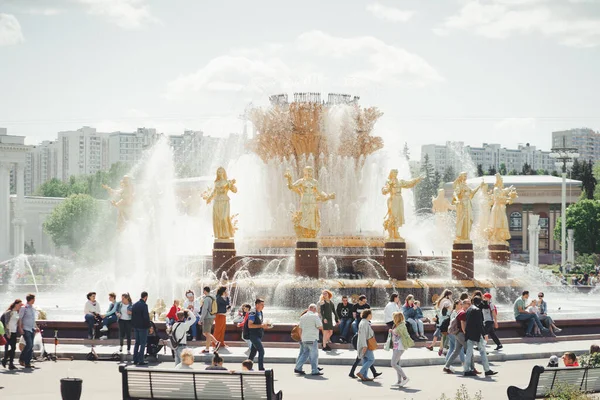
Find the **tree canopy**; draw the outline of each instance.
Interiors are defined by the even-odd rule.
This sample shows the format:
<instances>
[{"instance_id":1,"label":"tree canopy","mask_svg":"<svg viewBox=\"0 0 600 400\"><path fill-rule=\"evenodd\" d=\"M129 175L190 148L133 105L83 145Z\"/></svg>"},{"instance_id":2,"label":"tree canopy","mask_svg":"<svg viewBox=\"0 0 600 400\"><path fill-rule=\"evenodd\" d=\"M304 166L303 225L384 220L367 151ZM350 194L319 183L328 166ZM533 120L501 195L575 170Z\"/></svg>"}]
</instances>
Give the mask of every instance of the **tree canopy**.
<instances>
[{"instance_id":1,"label":"tree canopy","mask_svg":"<svg viewBox=\"0 0 600 400\"><path fill-rule=\"evenodd\" d=\"M569 206L566 211L566 228L574 230L575 250L580 253L596 253L600 252L600 202L593 200L585 199ZM561 229L562 219L559 219L555 225L554 236L557 241L561 241Z\"/></svg>"}]
</instances>

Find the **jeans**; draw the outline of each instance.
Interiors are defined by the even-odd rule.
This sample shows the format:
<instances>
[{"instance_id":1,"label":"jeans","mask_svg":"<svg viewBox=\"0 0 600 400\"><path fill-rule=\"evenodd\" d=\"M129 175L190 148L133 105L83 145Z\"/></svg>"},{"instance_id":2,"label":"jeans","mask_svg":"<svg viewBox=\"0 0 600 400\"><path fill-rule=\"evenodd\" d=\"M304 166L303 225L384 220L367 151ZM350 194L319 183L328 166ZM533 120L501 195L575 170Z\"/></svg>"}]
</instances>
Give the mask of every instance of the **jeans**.
<instances>
[{"instance_id":1,"label":"jeans","mask_svg":"<svg viewBox=\"0 0 600 400\"><path fill-rule=\"evenodd\" d=\"M16 332L12 332L10 338L7 339L7 342L5 346L5 352L3 360L8 361L10 365L13 365L15 355L16 345L18 337L18 335ZM10 346L10 351L9 349Z\"/></svg>"},{"instance_id":2,"label":"jeans","mask_svg":"<svg viewBox=\"0 0 600 400\"><path fill-rule=\"evenodd\" d=\"M23 336L25 341L25 345L24 350L20 353L19 361L23 362L26 366L30 365L33 354L33 346L34 332L25 330Z\"/></svg>"},{"instance_id":3,"label":"jeans","mask_svg":"<svg viewBox=\"0 0 600 400\"><path fill-rule=\"evenodd\" d=\"M419 319L416 320L411 318L406 320L411 326L415 334L415 335L420 336L424 335L424 327L423 322Z\"/></svg>"},{"instance_id":4,"label":"jeans","mask_svg":"<svg viewBox=\"0 0 600 400\"><path fill-rule=\"evenodd\" d=\"M467 340L466 343L466 356L464 364L464 372L474 371L474 359L473 354L474 350L474 346L477 345L480 353L481 362L483 366L485 372L490 370L489 364L486 352L486 344L484 338L480 335L479 341Z\"/></svg>"},{"instance_id":5,"label":"jeans","mask_svg":"<svg viewBox=\"0 0 600 400\"><path fill-rule=\"evenodd\" d=\"M252 345L250 353L248 359L253 360L258 351L258 359L259 371L264 371L264 352L265 354L264 348L262 344L261 338L253 336L250 336L249 340L251 341Z\"/></svg>"},{"instance_id":6,"label":"jeans","mask_svg":"<svg viewBox=\"0 0 600 400\"><path fill-rule=\"evenodd\" d=\"M194 324L192 324L191 329L191 331L192 339L196 339L198 338L197 333L198 323L200 318L201 317L197 316Z\"/></svg>"},{"instance_id":7,"label":"jeans","mask_svg":"<svg viewBox=\"0 0 600 400\"><path fill-rule=\"evenodd\" d=\"M460 332L456 335L453 335L455 340L455 347L453 351L447 353L451 355L446 358L446 362L444 367L448 369L457 357L461 356L461 360L465 359L464 358L463 350L465 346L465 338L464 333ZM485 345L484 348L485 350Z\"/></svg>"},{"instance_id":8,"label":"jeans","mask_svg":"<svg viewBox=\"0 0 600 400\"><path fill-rule=\"evenodd\" d=\"M404 352L404 350L393 350L391 361L391 367L395 369L397 373L397 382L402 382L400 381L407 378L406 374L403 371L401 367L401 357Z\"/></svg>"},{"instance_id":9,"label":"jeans","mask_svg":"<svg viewBox=\"0 0 600 400\"><path fill-rule=\"evenodd\" d=\"M348 331L352 323L352 319L350 318L341 318L339 328L340 336L345 339L348 340Z\"/></svg>"},{"instance_id":10,"label":"jeans","mask_svg":"<svg viewBox=\"0 0 600 400\"><path fill-rule=\"evenodd\" d=\"M494 323L493 321L485 321L484 324L485 329L485 333L493 340L497 347L501 345L501 343L495 332Z\"/></svg>"},{"instance_id":11,"label":"jeans","mask_svg":"<svg viewBox=\"0 0 600 400\"><path fill-rule=\"evenodd\" d=\"M520 314L515 317L516 321L527 321L528 323L527 327L526 334L531 334L533 330L534 324L535 323L541 331L547 330L546 329L542 324L539 318L536 314L532 314L526 313L528 314Z\"/></svg>"},{"instance_id":12,"label":"jeans","mask_svg":"<svg viewBox=\"0 0 600 400\"><path fill-rule=\"evenodd\" d=\"M187 346L186 344L179 344L175 351L174 356L175 354L175 366L176 366L181 363L181 354L184 349L188 347Z\"/></svg>"},{"instance_id":13,"label":"jeans","mask_svg":"<svg viewBox=\"0 0 600 400\"><path fill-rule=\"evenodd\" d=\"M363 377L367 378L368 371L370 367L374 364L375 359L373 351L367 349L365 353L362 358L362 367L360 371Z\"/></svg>"},{"instance_id":14,"label":"jeans","mask_svg":"<svg viewBox=\"0 0 600 400\"><path fill-rule=\"evenodd\" d=\"M88 329L88 337L89 335L92 339L94 337L94 333L95 317L93 314L86 314L85 317L85 322L87 323Z\"/></svg>"},{"instance_id":15,"label":"jeans","mask_svg":"<svg viewBox=\"0 0 600 400\"><path fill-rule=\"evenodd\" d=\"M445 360L447 362L449 358L450 358L456 347L457 340L455 335L449 334L447 336L449 343L449 347L446 356ZM460 351L458 354L462 363L464 363L464 352Z\"/></svg>"},{"instance_id":16,"label":"jeans","mask_svg":"<svg viewBox=\"0 0 600 400\"><path fill-rule=\"evenodd\" d=\"M296 363L295 370L302 371L303 365L307 359L310 359L311 367L311 372L314 376L319 373L318 366L318 341L316 340L311 342L300 342L300 352Z\"/></svg>"},{"instance_id":17,"label":"jeans","mask_svg":"<svg viewBox=\"0 0 600 400\"><path fill-rule=\"evenodd\" d=\"M104 318L102 324L107 327L111 324L117 322L117 316L116 314L112 314Z\"/></svg>"},{"instance_id":18,"label":"jeans","mask_svg":"<svg viewBox=\"0 0 600 400\"><path fill-rule=\"evenodd\" d=\"M358 325L360 321L358 320L360 319L356 319L352 322L352 326L353 332L355 335L358 331Z\"/></svg>"},{"instance_id":19,"label":"jeans","mask_svg":"<svg viewBox=\"0 0 600 400\"><path fill-rule=\"evenodd\" d=\"M144 328L142 329L136 328L134 329L135 335L135 342L133 358L134 364L138 364L144 362L144 357L147 340L148 333L148 329Z\"/></svg>"},{"instance_id":20,"label":"jeans","mask_svg":"<svg viewBox=\"0 0 600 400\"><path fill-rule=\"evenodd\" d=\"M124 346L123 345L124 338L126 337L127 341L127 351L130 351L131 347L131 331L132 329L131 320L122 320L122 319L118 321L119 327L119 331L120 347Z\"/></svg>"}]
</instances>

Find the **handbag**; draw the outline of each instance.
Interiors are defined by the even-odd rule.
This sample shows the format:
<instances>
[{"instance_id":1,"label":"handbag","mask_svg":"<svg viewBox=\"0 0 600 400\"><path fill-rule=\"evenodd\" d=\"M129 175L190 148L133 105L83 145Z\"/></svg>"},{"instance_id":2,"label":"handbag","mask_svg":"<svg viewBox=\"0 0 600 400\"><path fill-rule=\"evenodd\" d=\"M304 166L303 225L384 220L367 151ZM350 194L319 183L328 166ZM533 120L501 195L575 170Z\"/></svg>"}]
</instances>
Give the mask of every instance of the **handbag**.
<instances>
[{"instance_id":1,"label":"handbag","mask_svg":"<svg viewBox=\"0 0 600 400\"><path fill-rule=\"evenodd\" d=\"M296 325L292 328L291 333L291 337L293 341L300 342L301 340L301 336L299 330L300 330L299 325Z\"/></svg>"},{"instance_id":2,"label":"handbag","mask_svg":"<svg viewBox=\"0 0 600 400\"><path fill-rule=\"evenodd\" d=\"M388 334L387 340L386 341L384 345L384 350L388 351L392 349L393 349L393 344L392 333L391 330Z\"/></svg>"},{"instance_id":3,"label":"handbag","mask_svg":"<svg viewBox=\"0 0 600 400\"><path fill-rule=\"evenodd\" d=\"M7 344L7 341L4 335L0 335L0 346L3 346Z\"/></svg>"},{"instance_id":4,"label":"handbag","mask_svg":"<svg viewBox=\"0 0 600 400\"><path fill-rule=\"evenodd\" d=\"M377 342L374 336L367 340L367 346L368 350L375 350L379 347L378 346Z\"/></svg>"}]
</instances>

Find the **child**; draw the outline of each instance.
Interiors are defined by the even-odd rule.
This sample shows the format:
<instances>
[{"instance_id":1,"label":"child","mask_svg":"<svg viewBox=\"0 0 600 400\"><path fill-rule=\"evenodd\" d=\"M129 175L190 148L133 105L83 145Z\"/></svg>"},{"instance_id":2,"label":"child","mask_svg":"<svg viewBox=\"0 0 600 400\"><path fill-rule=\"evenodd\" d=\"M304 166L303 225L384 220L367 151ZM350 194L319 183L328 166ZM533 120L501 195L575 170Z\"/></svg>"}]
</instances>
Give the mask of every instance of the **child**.
<instances>
[{"instance_id":1,"label":"child","mask_svg":"<svg viewBox=\"0 0 600 400\"><path fill-rule=\"evenodd\" d=\"M242 304L238 310L236 317L233 319L233 323L239 324L240 323L244 322L245 317L248 311L250 310L246 308L251 306L248 304Z\"/></svg>"},{"instance_id":2,"label":"child","mask_svg":"<svg viewBox=\"0 0 600 400\"><path fill-rule=\"evenodd\" d=\"M181 363L176 366L175 369L193 369L194 357L192 350L185 348L181 353Z\"/></svg>"},{"instance_id":3,"label":"child","mask_svg":"<svg viewBox=\"0 0 600 400\"><path fill-rule=\"evenodd\" d=\"M253 371L253 361L248 359L242 362L242 371L246 372L249 371Z\"/></svg>"},{"instance_id":4,"label":"child","mask_svg":"<svg viewBox=\"0 0 600 400\"><path fill-rule=\"evenodd\" d=\"M234 321L234 323L239 316L240 318L240 312L241 314L241 322L237 323L238 328L239 327L244 327L244 325L249 315L251 308L250 304L243 304L238 312L238 316ZM245 353L247 355L249 354L252 347L252 343L249 339L244 337L243 330L242 332L242 339L248 344L248 348Z\"/></svg>"},{"instance_id":5,"label":"child","mask_svg":"<svg viewBox=\"0 0 600 400\"><path fill-rule=\"evenodd\" d=\"M552 355L554 356L551 356L548 363L547 368L555 368L559 367L559 361L557 356L556 355Z\"/></svg>"},{"instance_id":6,"label":"child","mask_svg":"<svg viewBox=\"0 0 600 400\"><path fill-rule=\"evenodd\" d=\"M161 341L155 326L154 322L150 321L150 328L148 329L147 344L147 355L158 359L158 354L163 347L164 346L160 343Z\"/></svg>"},{"instance_id":7,"label":"child","mask_svg":"<svg viewBox=\"0 0 600 400\"><path fill-rule=\"evenodd\" d=\"M227 370L227 368L223 367L223 359L215 350L212 362L212 364L205 369L207 370Z\"/></svg>"},{"instance_id":8,"label":"child","mask_svg":"<svg viewBox=\"0 0 600 400\"><path fill-rule=\"evenodd\" d=\"M392 347L393 352L391 360L391 366L397 371L397 383L392 386L404 386L408 383L409 379L401 368L401 356L410 347L414 346L414 342L411 338L406 327L404 316L402 312L394 312L393 317L394 326L390 331L392 334ZM389 342L385 344L389 347Z\"/></svg>"},{"instance_id":9,"label":"child","mask_svg":"<svg viewBox=\"0 0 600 400\"><path fill-rule=\"evenodd\" d=\"M177 312L181 310L179 306L180 304L179 300L175 299L177 300L174 300L173 304L168 313L166 316L168 324L170 326L174 324L174 323L177 319Z\"/></svg>"},{"instance_id":10,"label":"child","mask_svg":"<svg viewBox=\"0 0 600 400\"><path fill-rule=\"evenodd\" d=\"M579 367L579 366L576 355L572 352L567 352L563 354L563 361L565 365L565 367Z\"/></svg>"},{"instance_id":11,"label":"child","mask_svg":"<svg viewBox=\"0 0 600 400\"><path fill-rule=\"evenodd\" d=\"M531 314L538 314L539 317L539 309L536 302L534 301L533 300L529 307L527 307L526 311ZM533 332L534 336L541 336L541 333L539 327L535 323Z\"/></svg>"},{"instance_id":12,"label":"child","mask_svg":"<svg viewBox=\"0 0 600 400\"><path fill-rule=\"evenodd\" d=\"M429 318L425 317L424 316L421 307L420 309L420 304L421 304L419 300L415 300L414 304L415 304L416 315L416 319L420 319L423 323L428 323L430 322Z\"/></svg>"}]
</instances>

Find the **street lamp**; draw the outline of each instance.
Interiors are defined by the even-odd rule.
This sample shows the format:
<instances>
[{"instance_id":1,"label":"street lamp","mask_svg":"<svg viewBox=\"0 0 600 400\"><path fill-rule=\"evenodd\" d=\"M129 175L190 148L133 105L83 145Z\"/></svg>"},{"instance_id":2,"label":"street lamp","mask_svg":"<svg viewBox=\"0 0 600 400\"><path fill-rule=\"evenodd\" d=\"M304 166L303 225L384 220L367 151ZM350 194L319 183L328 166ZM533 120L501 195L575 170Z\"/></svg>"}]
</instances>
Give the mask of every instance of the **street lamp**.
<instances>
[{"instance_id":1,"label":"street lamp","mask_svg":"<svg viewBox=\"0 0 600 400\"><path fill-rule=\"evenodd\" d=\"M563 147L556 147L551 149L550 157L555 159L555 165L562 168L562 185L561 208L561 266L564 267L566 262L566 186L567 169L573 167L573 160L579 157L578 149L569 147L566 146L566 138L563 137Z\"/></svg>"}]
</instances>

